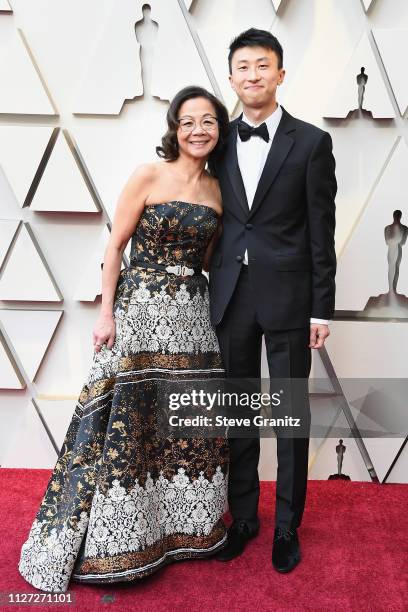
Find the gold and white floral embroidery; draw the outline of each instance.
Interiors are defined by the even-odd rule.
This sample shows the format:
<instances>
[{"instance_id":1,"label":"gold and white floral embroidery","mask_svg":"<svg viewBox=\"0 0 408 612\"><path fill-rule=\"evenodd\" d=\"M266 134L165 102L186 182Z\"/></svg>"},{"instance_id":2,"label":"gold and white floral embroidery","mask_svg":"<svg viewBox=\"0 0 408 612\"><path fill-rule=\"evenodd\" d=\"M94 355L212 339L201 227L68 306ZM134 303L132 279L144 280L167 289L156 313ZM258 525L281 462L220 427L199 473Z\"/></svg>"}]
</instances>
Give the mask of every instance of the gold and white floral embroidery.
<instances>
[{"instance_id":1,"label":"gold and white floral embroidery","mask_svg":"<svg viewBox=\"0 0 408 612\"><path fill-rule=\"evenodd\" d=\"M186 284L181 284L173 298L162 285L160 292L153 293L148 289L145 282L141 281L138 287L131 294L127 308L117 308L115 312L116 330L115 342L110 350L104 343L99 352L95 353L93 363L88 376L88 385L102 378L108 378L117 372L120 358L142 352L167 353L174 354L179 353L196 354L204 352L220 352L216 335L209 318L209 295L206 287L203 296L197 288L193 296L188 290Z\"/></svg>"},{"instance_id":2,"label":"gold and white floral embroidery","mask_svg":"<svg viewBox=\"0 0 408 612\"><path fill-rule=\"evenodd\" d=\"M207 480L201 471L199 477L191 481L183 468L178 468L178 473L170 481L161 474L155 483L148 472L144 488L137 484L127 493L125 488L121 486L118 480L114 480L112 487L105 496L97 488L92 505L84 554L89 557L104 557L124 552L139 551L152 544L164 536L179 533L201 536L210 534L215 525L225 510L226 488L226 481L219 465L211 481Z\"/></svg>"},{"instance_id":3,"label":"gold and white floral embroidery","mask_svg":"<svg viewBox=\"0 0 408 612\"><path fill-rule=\"evenodd\" d=\"M76 530L66 525L59 530L52 528L50 535L43 536L43 527L47 525L42 521L34 520L28 538L23 544L18 568L22 576L35 587L44 591L63 592L67 589L78 551L88 524L89 517L86 512L81 512Z\"/></svg>"},{"instance_id":4,"label":"gold and white floral embroidery","mask_svg":"<svg viewBox=\"0 0 408 612\"><path fill-rule=\"evenodd\" d=\"M169 534L185 534L199 537L210 533L226 509L227 481L219 465L211 481L205 478L203 472L195 480L190 480L182 467L170 481L161 473L155 482L148 472L145 487L137 483L127 492L117 479L113 480L112 485L105 496L97 486L90 513L81 512L76 529L65 526L58 530L54 527L49 536L44 537L43 528L47 524L35 519L27 540L22 546L19 570L22 576L35 587L45 591L61 592L66 591L80 546L86 530L85 557L103 558L123 553L142 550ZM139 567L139 573L145 568Z\"/></svg>"}]
</instances>

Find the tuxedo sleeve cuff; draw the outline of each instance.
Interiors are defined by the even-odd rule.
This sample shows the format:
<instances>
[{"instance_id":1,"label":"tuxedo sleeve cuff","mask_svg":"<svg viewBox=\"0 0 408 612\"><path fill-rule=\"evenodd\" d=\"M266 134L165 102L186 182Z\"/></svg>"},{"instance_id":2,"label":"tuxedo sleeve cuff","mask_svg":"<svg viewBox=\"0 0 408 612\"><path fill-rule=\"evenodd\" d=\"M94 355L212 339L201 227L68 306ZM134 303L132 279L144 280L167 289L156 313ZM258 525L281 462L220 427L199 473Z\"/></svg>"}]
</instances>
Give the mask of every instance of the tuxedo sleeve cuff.
<instances>
[{"instance_id":1,"label":"tuxedo sleeve cuff","mask_svg":"<svg viewBox=\"0 0 408 612\"><path fill-rule=\"evenodd\" d=\"M329 325L330 325L332 321L330 320L314 318L310 318L310 323L324 324Z\"/></svg>"}]
</instances>

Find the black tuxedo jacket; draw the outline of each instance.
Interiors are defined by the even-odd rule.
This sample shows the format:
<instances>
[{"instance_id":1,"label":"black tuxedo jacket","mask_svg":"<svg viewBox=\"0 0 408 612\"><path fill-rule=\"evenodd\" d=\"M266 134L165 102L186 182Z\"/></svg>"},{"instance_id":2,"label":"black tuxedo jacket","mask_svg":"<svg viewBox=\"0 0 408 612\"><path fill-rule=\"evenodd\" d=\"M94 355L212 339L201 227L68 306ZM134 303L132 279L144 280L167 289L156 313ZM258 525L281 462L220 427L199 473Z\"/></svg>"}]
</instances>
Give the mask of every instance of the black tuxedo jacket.
<instances>
[{"instance_id":1,"label":"black tuxedo jacket","mask_svg":"<svg viewBox=\"0 0 408 612\"><path fill-rule=\"evenodd\" d=\"M245 190L238 164L236 145L238 118L231 122L227 145L223 155L214 162L212 168L220 182L224 209L222 233L210 263L209 280L211 319L214 325L220 323L233 293L241 269L244 253L248 249L249 274L253 292L253 299L260 323L266 329L291 329L310 325L310 317L331 319L334 313L336 260L334 235L335 231L335 198L337 187L331 135L316 126L294 118L282 107L283 113L274 138L250 210L247 203Z\"/></svg>"}]
</instances>

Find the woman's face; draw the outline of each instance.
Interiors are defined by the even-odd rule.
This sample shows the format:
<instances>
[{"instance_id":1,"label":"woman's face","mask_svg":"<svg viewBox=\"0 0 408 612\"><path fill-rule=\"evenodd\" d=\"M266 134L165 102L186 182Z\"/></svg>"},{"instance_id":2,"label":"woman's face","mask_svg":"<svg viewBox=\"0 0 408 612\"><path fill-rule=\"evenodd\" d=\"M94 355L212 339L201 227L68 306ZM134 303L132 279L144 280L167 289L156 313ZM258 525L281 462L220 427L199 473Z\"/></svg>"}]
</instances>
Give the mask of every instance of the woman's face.
<instances>
[{"instance_id":1,"label":"woman's face","mask_svg":"<svg viewBox=\"0 0 408 612\"><path fill-rule=\"evenodd\" d=\"M179 152L195 158L207 158L218 142L219 134L219 129L216 115L216 111L212 103L204 97L196 97L186 101L180 106L178 114L179 127L177 131L177 136L179 147Z\"/></svg>"}]
</instances>

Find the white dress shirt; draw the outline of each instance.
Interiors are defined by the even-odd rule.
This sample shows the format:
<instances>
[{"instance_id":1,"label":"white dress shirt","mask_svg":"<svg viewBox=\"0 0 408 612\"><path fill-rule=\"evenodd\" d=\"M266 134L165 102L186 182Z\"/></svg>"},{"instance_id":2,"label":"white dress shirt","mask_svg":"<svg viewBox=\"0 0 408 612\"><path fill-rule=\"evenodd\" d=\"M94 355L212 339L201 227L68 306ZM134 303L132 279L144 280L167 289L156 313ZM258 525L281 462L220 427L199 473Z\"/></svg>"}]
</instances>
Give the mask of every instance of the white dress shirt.
<instances>
[{"instance_id":1,"label":"white dress shirt","mask_svg":"<svg viewBox=\"0 0 408 612\"><path fill-rule=\"evenodd\" d=\"M264 139L258 136L252 136L247 141L242 141L237 133L237 154L238 162L247 198L249 208L251 208L255 194L273 139L282 116L282 107L278 104L277 109L263 121L267 124L269 136L269 141L265 143ZM310 323L319 323L328 324L331 322L321 319L311 318ZM257 125L250 121L243 112L242 120L252 126L257 127ZM244 256L243 264L248 265L248 253L246 249Z\"/></svg>"}]
</instances>

